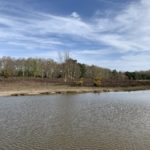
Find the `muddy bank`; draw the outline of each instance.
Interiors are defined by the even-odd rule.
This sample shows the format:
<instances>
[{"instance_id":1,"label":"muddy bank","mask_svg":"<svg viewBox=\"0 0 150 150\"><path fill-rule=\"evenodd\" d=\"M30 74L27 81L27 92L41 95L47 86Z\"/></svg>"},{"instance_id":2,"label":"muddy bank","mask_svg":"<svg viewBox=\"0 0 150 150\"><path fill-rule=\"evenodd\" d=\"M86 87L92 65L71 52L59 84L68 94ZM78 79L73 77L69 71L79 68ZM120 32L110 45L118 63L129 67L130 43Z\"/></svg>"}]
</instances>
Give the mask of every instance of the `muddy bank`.
<instances>
[{"instance_id":1,"label":"muddy bank","mask_svg":"<svg viewBox=\"0 0 150 150\"><path fill-rule=\"evenodd\" d=\"M95 93L110 92L127 91L147 90L150 90L150 86L145 87L147 86L130 87L119 87L115 88L109 87L105 88L101 87L77 87L63 86L58 86L50 85L52 86L38 87L31 87L25 86L21 88L18 89L17 87L12 89L9 87L7 90L6 86L3 90L1 87L0 96L20 96L37 95L44 95L61 94L67 94L84 93Z\"/></svg>"}]
</instances>

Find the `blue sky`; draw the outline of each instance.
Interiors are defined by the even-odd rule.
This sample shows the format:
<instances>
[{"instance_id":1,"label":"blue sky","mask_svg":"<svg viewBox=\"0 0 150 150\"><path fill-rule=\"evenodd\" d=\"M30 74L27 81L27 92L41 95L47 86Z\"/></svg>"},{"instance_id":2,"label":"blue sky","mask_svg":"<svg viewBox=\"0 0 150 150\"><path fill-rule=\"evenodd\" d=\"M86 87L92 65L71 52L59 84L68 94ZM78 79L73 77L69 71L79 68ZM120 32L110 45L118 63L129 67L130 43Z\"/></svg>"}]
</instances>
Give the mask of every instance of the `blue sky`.
<instances>
[{"instance_id":1,"label":"blue sky","mask_svg":"<svg viewBox=\"0 0 150 150\"><path fill-rule=\"evenodd\" d=\"M51 58L57 61L58 59L58 53L62 53L69 50L70 56L82 63L93 64L100 66L123 71L148 70L150 69L150 0L0 0L0 56L23 57L36 57Z\"/></svg>"}]
</instances>

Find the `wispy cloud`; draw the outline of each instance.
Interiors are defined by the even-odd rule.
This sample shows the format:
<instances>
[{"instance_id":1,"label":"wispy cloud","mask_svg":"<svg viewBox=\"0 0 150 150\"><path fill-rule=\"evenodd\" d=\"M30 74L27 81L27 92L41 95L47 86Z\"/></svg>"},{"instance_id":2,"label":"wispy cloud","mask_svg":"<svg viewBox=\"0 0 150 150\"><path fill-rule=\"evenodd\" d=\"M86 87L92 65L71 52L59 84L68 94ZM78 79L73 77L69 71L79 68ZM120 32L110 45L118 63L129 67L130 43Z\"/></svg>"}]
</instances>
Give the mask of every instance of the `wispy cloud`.
<instances>
[{"instance_id":1,"label":"wispy cloud","mask_svg":"<svg viewBox=\"0 0 150 150\"><path fill-rule=\"evenodd\" d=\"M87 62L91 62L104 66L113 68L115 67L120 70L124 70L128 69L132 70L141 69L148 69L149 62L148 59L150 59L150 41L149 43L150 35L150 0L142 0L137 2L131 3L124 9L116 15L112 17L95 17L89 21L85 20L75 11L65 16L56 15L48 13L38 12L32 9L25 9L20 6L22 5L15 5L12 3L1 3L0 12L0 54L2 49L7 46L12 47L12 49L22 49L22 51L39 49L43 51L42 52L41 57L45 53L51 57L54 57L48 51L52 52L66 49L71 48L72 55L81 58L88 55L96 55L100 57L105 55L101 61L92 59L89 57ZM81 50L82 44L81 42L79 46L78 41L82 41L86 43L96 44L95 48L83 47ZM112 62L109 60L109 56L114 53L120 54L118 58ZM133 64L129 68L129 62ZM19 9L13 9L17 7ZM76 51L73 49L77 49Z\"/></svg>"}]
</instances>

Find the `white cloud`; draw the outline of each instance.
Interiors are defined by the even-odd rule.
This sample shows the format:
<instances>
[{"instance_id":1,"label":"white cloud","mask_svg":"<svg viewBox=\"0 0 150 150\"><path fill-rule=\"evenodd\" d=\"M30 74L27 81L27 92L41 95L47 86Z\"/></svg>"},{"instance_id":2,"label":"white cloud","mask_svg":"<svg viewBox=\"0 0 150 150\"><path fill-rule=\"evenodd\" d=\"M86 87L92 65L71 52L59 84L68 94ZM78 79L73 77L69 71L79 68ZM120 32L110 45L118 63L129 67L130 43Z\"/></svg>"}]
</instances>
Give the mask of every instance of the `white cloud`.
<instances>
[{"instance_id":1,"label":"white cloud","mask_svg":"<svg viewBox=\"0 0 150 150\"><path fill-rule=\"evenodd\" d=\"M111 52L117 52L123 55L127 53L134 52L138 53L139 55L128 56L120 57L117 61L111 62L111 67L116 66L117 69L122 68L116 65L121 64L126 68L131 68L127 62L132 62L132 69L140 67L142 68L142 65L149 66L149 56L145 56L150 53L150 41L149 43L150 35L150 0L141 0L141 1L128 5L127 7L112 18L108 17L99 17L95 18L89 22L83 20L77 12L72 12L71 16L61 16L38 12L31 10L30 11L22 9L21 8L17 10L18 16L14 16L7 12L16 12L16 10L14 9L9 10L10 7L6 7L6 5L0 7L0 12L6 10L0 14L0 41L3 45L21 46L26 49L34 49L38 48L45 49L57 49L58 47L65 46L72 44L73 40L67 43L64 42L64 36L69 36L72 38L82 39L86 41L94 42L98 44L106 45L107 49L111 48ZM105 54L104 50L86 50L84 48L81 53L75 52L73 50L74 55L84 55L88 54L107 55L107 50ZM107 59L106 61L102 60L102 62L108 66L110 62ZM1 26L5 24L6 28L2 27ZM55 34L55 38L51 36ZM76 42L75 45L79 45ZM146 57L148 59L143 59ZM76 47L71 48L75 49ZM141 64L138 62L141 61Z\"/></svg>"},{"instance_id":2,"label":"white cloud","mask_svg":"<svg viewBox=\"0 0 150 150\"><path fill-rule=\"evenodd\" d=\"M113 69L117 68L118 70L127 71L134 71L145 70L149 70L150 68L150 53L148 54L136 54L132 55L134 54L130 55L130 54L126 56L122 56L121 59L115 61L114 60L112 64L110 61L107 61L107 62L110 67L111 68L115 68Z\"/></svg>"},{"instance_id":3,"label":"white cloud","mask_svg":"<svg viewBox=\"0 0 150 150\"><path fill-rule=\"evenodd\" d=\"M72 12L71 17L75 17L74 18L80 19L80 15L76 12Z\"/></svg>"}]
</instances>

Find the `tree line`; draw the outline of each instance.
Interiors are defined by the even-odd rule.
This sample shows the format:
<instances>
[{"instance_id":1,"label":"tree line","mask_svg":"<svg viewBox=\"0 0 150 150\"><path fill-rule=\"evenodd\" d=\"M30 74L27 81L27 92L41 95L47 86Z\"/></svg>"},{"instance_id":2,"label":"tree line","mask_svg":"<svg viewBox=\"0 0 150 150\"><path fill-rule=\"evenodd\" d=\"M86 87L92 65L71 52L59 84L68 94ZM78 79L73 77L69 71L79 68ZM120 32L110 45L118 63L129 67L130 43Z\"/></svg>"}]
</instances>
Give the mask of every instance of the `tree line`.
<instances>
[{"instance_id":1,"label":"tree line","mask_svg":"<svg viewBox=\"0 0 150 150\"><path fill-rule=\"evenodd\" d=\"M100 67L93 65L88 65L80 63L76 60L73 59L68 56L70 55L66 55L63 60L64 61L58 62L57 62L51 59L37 58L20 58L4 57L0 58L0 77L2 78L17 77L25 77L42 78L47 78L53 80L53 79L57 80L57 79L65 81L63 82L76 81L84 78L85 79L96 79L94 80L103 79L110 79L115 80L113 79L124 80L128 79L131 80L149 80L150 78L150 71L140 72L124 72L126 73L115 71L117 70L112 70Z\"/></svg>"},{"instance_id":2,"label":"tree line","mask_svg":"<svg viewBox=\"0 0 150 150\"><path fill-rule=\"evenodd\" d=\"M125 75L129 78L127 79L134 80L150 80L150 70L148 71L142 71L136 72L138 71L134 72L125 72Z\"/></svg>"}]
</instances>

